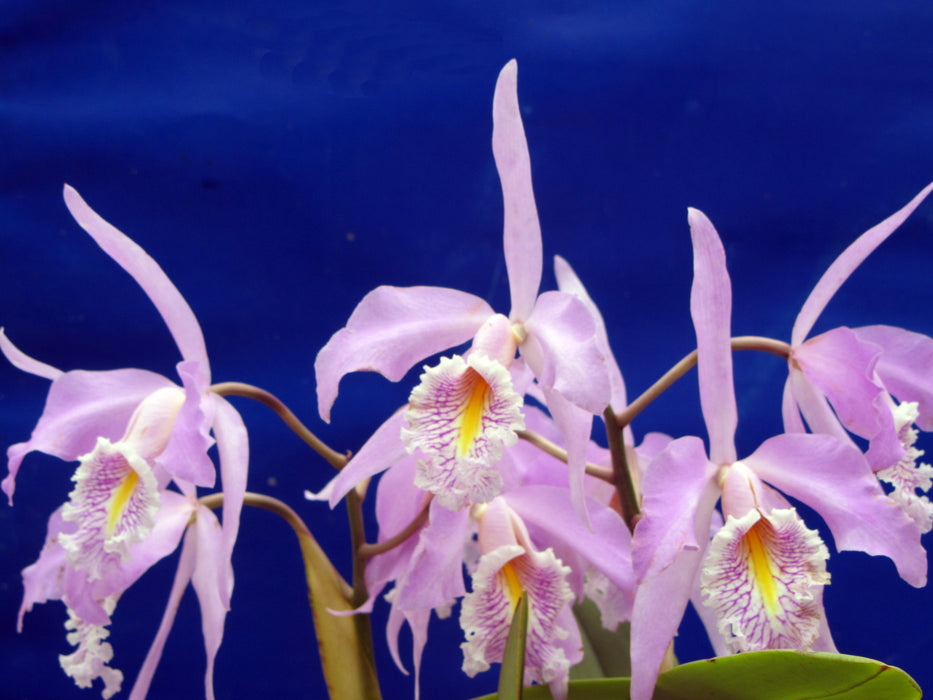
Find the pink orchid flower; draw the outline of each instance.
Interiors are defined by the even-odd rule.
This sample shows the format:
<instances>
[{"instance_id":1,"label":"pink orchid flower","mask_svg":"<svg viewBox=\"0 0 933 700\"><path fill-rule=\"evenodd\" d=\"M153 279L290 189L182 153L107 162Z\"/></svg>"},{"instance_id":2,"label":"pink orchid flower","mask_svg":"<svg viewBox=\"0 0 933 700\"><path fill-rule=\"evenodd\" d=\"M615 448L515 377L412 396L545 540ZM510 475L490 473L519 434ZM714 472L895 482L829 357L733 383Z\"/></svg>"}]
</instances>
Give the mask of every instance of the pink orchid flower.
<instances>
[{"instance_id":1,"label":"pink orchid flower","mask_svg":"<svg viewBox=\"0 0 933 700\"><path fill-rule=\"evenodd\" d=\"M432 501L426 525L399 546L376 556L367 564L366 579L370 598L360 611L369 611L378 595L390 582L395 584L386 597L391 605L386 633L389 649L399 668L406 672L398 654L398 634L406 621L412 630L416 696L421 656L426 643L431 612L446 617L458 599L463 598L460 621L465 633L463 669L470 677L501 661L504 643L519 594L526 590L531 598L526 682L548 683L556 698L566 697L569 668L582 658L580 635L568 604L589 594L601 609L604 625L611 628L630 617L634 592L629 533L620 516L606 505L607 499L587 495L587 506L592 518L592 531L577 516L566 485L560 486L567 465L523 442L504 454L501 465L504 481L503 492L488 503L453 512ZM415 457L404 455L381 477L375 497L380 542L400 532L423 507L428 493L414 485ZM528 424L543 435L557 436L553 422L538 409L528 408ZM471 591L467 593L463 578L464 563L471 574Z\"/></svg>"},{"instance_id":2,"label":"pink orchid flower","mask_svg":"<svg viewBox=\"0 0 933 700\"><path fill-rule=\"evenodd\" d=\"M913 524L882 491L860 449L827 435L787 434L768 439L751 456L738 460L734 441L737 419L730 340L731 290L722 244L713 226L701 212L691 209L689 215L694 251L694 280L691 295L691 312L697 336L699 388L702 410L709 437L709 456L698 437L674 439L647 467L643 483L643 517L634 531L633 556L637 587L632 623L632 700L649 700L659 669L689 600L709 606L721 639L716 648L731 651L779 648L834 650L822 609L822 588L829 580L824 564L829 553L816 532L807 528L782 493L811 506L827 523L839 550L856 550L890 557L905 580L918 587L926 584L926 557ZM710 542L710 524L716 502L721 497L725 522ZM696 600L697 589L704 601Z\"/></svg>"},{"instance_id":3,"label":"pink orchid flower","mask_svg":"<svg viewBox=\"0 0 933 700\"><path fill-rule=\"evenodd\" d=\"M832 263L807 298L793 326L788 378L782 406L786 431L802 433L805 429L801 414L812 432L829 434L851 443L848 431L870 441L866 457L879 478L894 486L892 497L914 521L921 534L933 528L933 503L916 492L930 489L933 467L916 462L922 454L915 446L914 422L926 431L933 428L933 338L886 325L852 329L841 326L811 338L806 338L831 298L860 264L903 223L933 190L933 182L913 198L906 206L860 236Z\"/></svg>"},{"instance_id":4,"label":"pink orchid flower","mask_svg":"<svg viewBox=\"0 0 933 700\"><path fill-rule=\"evenodd\" d=\"M80 687L89 687L96 677L103 678L105 699L119 690L123 674L107 665L113 654L106 629L119 596L155 562L172 552L185 534L178 570L163 621L130 697L145 697L182 593L190 579L200 600L207 657L206 696L213 698L212 671L233 589L231 557L245 491L248 454L247 434L240 416L228 402L209 391L210 371L202 332L189 306L155 261L136 244L90 209L76 191L66 185L63 193L68 210L97 244L135 279L155 305L176 342L183 360L177 365L181 386L156 373L138 369L63 372L29 357L13 345L0 330L0 350L15 367L51 381L45 408L29 440L9 447L9 473L2 485L11 502L18 470L27 452L40 451L67 461L79 460L69 501L50 517L46 544L37 562L24 570L24 596L19 619L36 604L59 598L69 610L68 639L78 649L61 660L62 666ZM217 440L224 491L223 528L210 510L197 503L195 486L213 486L216 473L207 451L213 443L211 429ZM173 480L181 493L167 487Z\"/></svg>"},{"instance_id":5,"label":"pink orchid flower","mask_svg":"<svg viewBox=\"0 0 933 700\"><path fill-rule=\"evenodd\" d=\"M376 371L392 381L398 381L420 360L472 340L472 349L461 357L443 358L437 367L426 368L400 427L407 452L419 454L417 482L451 509L493 499L502 487L494 466L517 438L515 431L522 428L522 397L514 388L512 375L517 367L529 366L565 439L570 453L569 482L576 509L585 518L583 486L585 452L594 413L599 415L609 403L610 389L604 358L597 345L593 318L583 303L573 295L557 291L538 293L542 272L542 242L532 187L529 155L517 99L517 66L514 59L501 70L493 99L493 150L504 197L504 248L511 295L510 315L497 314L482 298L458 290L430 287L379 287L365 296L342 329L336 333L319 353L315 363L319 412L327 422L342 377L352 371ZM387 467L385 462L356 460L338 475L331 491L333 504L357 483Z\"/></svg>"}]
</instances>

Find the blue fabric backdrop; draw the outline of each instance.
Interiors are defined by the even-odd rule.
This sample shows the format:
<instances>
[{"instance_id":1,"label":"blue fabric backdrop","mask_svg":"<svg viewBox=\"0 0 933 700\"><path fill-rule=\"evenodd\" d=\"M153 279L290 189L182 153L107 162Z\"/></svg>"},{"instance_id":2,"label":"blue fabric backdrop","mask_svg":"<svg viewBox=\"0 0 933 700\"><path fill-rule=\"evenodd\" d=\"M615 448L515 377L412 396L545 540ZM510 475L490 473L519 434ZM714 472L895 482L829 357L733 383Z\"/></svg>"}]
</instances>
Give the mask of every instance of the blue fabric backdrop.
<instances>
[{"instance_id":1,"label":"blue fabric backdrop","mask_svg":"<svg viewBox=\"0 0 933 700\"><path fill-rule=\"evenodd\" d=\"M903 205L933 177L933 5L926 1L714 2L264 2L167 0L131 3L6 0L0 13L0 323L23 350L61 369L141 367L172 374L177 353L157 314L133 282L98 250L69 217L59 194L65 181L155 257L189 301L204 327L215 379L256 383L276 393L333 447L353 450L408 396L415 374L396 386L373 374L346 378L329 427L315 413L313 356L376 284L449 286L485 296L498 310L509 307L501 243L501 195L491 153L491 100L497 72L510 57L519 60L519 95L528 135L546 259L560 253L574 266L601 307L631 395L636 395L694 346L687 304L692 266L685 207L696 206L712 218L724 240L734 285L734 333L788 338L796 311L823 270L854 237ZM319 697L323 689L297 549L289 529L267 513L248 510L235 556L237 586L215 675L218 698ZM62 604L39 606L15 634L21 571L40 551L48 514L68 496L72 465L34 454L19 473L16 507L0 506L0 698L96 698L97 690L78 691L58 667L57 655L67 652ZM901 583L889 561L848 553L831 557L826 607L839 649L902 666L930 690L933 593ZM933 203L927 203L848 281L816 328L884 322L932 334ZM331 472L264 408L236 399L249 428L252 453L249 487L293 504L347 575L346 512L304 502L301 491L326 484ZM157 627L176 563L174 556L160 563L121 599L110 637L128 690ZM740 455L780 430L780 390L787 368L773 356L737 356ZM152 697L198 697L204 661L197 604L188 592L152 688ZM461 632L455 617L433 624L424 660L423 697L468 697L495 688L494 671L468 682L459 669ZM0 443L25 440L41 410L47 383L0 365ZM639 418L634 430L704 435L693 373ZM384 644L385 606L373 618L385 698L411 698L413 683L394 668ZM710 654L695 618L688 618L676 648L686 660ZM544 287L555 287L548 262Z\"/></svg>"}]
</instances>

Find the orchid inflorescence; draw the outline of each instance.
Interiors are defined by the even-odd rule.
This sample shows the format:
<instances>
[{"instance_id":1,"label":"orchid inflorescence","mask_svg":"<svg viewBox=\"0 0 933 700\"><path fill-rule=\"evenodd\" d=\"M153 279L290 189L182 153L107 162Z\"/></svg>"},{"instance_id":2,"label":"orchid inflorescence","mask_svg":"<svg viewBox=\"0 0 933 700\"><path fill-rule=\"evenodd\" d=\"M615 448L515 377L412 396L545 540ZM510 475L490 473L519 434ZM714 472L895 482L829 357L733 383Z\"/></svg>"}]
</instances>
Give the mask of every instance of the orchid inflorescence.
<instances>
[{"instance_id":1,"label":"orchid inflorescence","mask_svg":"<svg viewBox=\"0 0 933 700\"><path fill-rule=\"evenodd\" d=\"M446 618L459 603L464 673L472 677L503 661L517 606L524 596L528 604L523 683L546 684L555 698L567 698L570 671L585 655L574 603L590 598L607 630L630 623L631 699L651 699L659 674L671 666L671 644L689 602L698 611L718 656L772 649L836 652L822 603L830 548L788 499L804 503L823 519L837 549L887 556L911 587L927 584L927 559L920 536L933 528L932 467L920 462L916 431L933 429L933 338L892 326L842 327L808 338L821 312L845 280L933 192L933 182L897 212L856 239L830 266L806 300L791 330L791 341L730 335L731 288L723 246L710 220L698 209L687 212L695 263L690 305L697 349L630 404L601 313L569 263L555 257L556 291L540 292L544 256L518 99L515 61L501 69L493 101L493 151L504 197L504 248L511 298L509 314L499 313L479 296L449 288L380 286L368 293L314 361L319 415L327 423L343 376L372 370L395 382L424 360L468 344L469 348L426 365L408 400L349 458L325 445L270 393L241 383L213 384L202 332L189 306L153 259L65 186L64 201L81 228L144 289L164 320L181 354L177 380L139 369L63 372L23 353L0 331L0 350L16 368L51 381L43 413L28 441L10 446L3 490L11 501L23 457L34 450L77 463L68 500L49 517L47 540L35 563L23 570L24 593L17 626L37 602L63 601L71 653L59 657L61 668L82 688L101 678L104 699L120 691L123 679L107 636L121 595L150 567L182 545L169 602L130 697L145 697L184 590L191 581L200 604L207 660L205 696L213 699L213 669L233 591L232 554L243 504L294 512L246 489L248 442L243 420L225 397L240 394L266 403L339 472L308 500L350 504L355 566L353 586L344 585L345 608L315 619L319 628L350 615L362 620L388 587L388 647L400 670L399 633L407 622L413 641L414 695L432 613ZM761 350L787 359L788 376L781 404L785 432L740 458L734 441L738 422L731 356L735 349ZM642 409L695 364L707 438L647 433L637 445L631 423ZM374 492L378 540L366 544L357 515L370 478L382 473ZM214 489L218 471L206 452L217 442L221 490L199 498L198 488ZM590 439L595 416L605 425L608 449Z\"/></svg>"}]
</instances>

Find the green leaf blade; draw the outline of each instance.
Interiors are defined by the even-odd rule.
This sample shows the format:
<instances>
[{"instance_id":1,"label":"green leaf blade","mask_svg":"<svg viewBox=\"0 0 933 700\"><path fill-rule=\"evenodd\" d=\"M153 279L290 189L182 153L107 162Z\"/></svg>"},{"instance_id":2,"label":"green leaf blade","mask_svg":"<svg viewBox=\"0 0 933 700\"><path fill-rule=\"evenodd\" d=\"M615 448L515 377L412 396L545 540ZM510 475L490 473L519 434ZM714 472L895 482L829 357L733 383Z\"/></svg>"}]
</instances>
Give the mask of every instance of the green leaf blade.
<instances>
[{"instance_id":1,"label":"green leaf blade","mask_svg":"<svg viewBox=\"0 0 933 700\"><path fill-rule=\"evenodd\" d=\"M510 700L522 700L524 687L523 683L529 607L527 592L523 592L520 597L515 609L506 644L499 676L498 697Z\"/></svg>"}]
</instances>

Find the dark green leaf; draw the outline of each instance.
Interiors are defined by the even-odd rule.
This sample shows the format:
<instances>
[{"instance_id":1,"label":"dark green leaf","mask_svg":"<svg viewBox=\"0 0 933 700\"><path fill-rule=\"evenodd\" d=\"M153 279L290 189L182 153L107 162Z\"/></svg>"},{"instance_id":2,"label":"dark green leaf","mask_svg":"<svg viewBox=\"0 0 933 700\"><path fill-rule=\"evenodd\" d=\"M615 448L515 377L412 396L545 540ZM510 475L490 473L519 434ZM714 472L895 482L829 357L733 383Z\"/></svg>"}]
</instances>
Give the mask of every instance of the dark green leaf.
<instances>
[{"instance_id":1,"label":"dark green leaf","mask_svg":"<svg viewBox=\"0 0 933 700\"><path fill-rule=\"evenodd\" d=\"M790 651L763 651L688 663L660 675L653 700L919 700L922 694L918 685L902 670L871 659L844 655L821 653L808 654ZM629 682L627 678L571 681L568 700L617 700L628 697ZM525 700L548 700L552 697L547 687L535 686L526 689ZM491 695L476 700L493 700L497 696Z\"/></svg>"},{"instance_id":2,"label":"dark green leaf","mask_svg":"<svg viewBox=\"0 0 933 700\"><path fill-rule=\"evenodd\" d=\"M521 700L523 696L523 684L526 642L528 619L528 599L527 594L523 592L520 597L515 609L504 652L502 665L500 671L498 690L498 697L509 700Z\"/></svg>"},{"instance_id":3,"label":"dark green leaf","mask_svg":"<svg viewBox=\"0 0 933 700\"><path fill-rule=\"evenodd\" d=\"M584 659L570 670L570 679L579 679L628 676L630 672L629 623L621 623L616 631L608 631L602 626L599 608L587 597L582 603L574 605L573 612L578 623L584 650Z\"/></svg>"}]
</instances>

